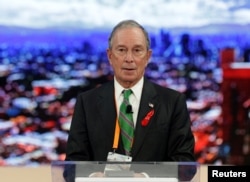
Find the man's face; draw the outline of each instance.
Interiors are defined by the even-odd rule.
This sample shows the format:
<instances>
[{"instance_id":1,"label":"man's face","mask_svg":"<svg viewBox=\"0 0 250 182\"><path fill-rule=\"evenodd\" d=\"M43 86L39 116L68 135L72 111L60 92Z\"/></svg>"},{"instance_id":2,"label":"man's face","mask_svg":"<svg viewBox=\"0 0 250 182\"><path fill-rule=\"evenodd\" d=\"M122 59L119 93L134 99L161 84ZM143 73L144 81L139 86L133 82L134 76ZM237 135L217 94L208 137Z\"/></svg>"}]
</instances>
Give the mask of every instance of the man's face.
<instances>
[{"instance_id":1,"label":"man's face","mask_svg":"<svg viewBox=\"0 0 250 182\"><path fill-rule=\"evenodd\" d=\"M144 75L145 69L153 51L147 49L146 39L141 29L134 27L125 27L127 28L118 29L113 36L111 44L113 46L107 50L107 55L110 63L114 71L115 76L117 80L123 87L127 88L132 86L136 84L141 78Z\"/></svg>"}]
</instances>

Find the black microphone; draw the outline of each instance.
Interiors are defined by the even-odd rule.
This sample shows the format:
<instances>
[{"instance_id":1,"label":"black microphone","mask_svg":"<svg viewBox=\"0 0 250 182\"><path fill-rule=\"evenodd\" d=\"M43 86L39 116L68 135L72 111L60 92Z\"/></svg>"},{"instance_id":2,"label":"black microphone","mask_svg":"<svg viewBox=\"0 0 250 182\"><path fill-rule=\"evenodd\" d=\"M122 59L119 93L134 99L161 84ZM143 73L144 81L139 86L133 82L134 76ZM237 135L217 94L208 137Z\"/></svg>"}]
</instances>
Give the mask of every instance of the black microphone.
<instances>
[{"instance_id":1,"label":"black microphone","mask_svg":"<svg viewBox=\"0 0 250 182\"><path fill-rule=\"evenodd\" d=\"M126 110L127 115L129 113L133 113L132 108L132 106L131 105L127 105Z\"/></svg>"}]
</instances>

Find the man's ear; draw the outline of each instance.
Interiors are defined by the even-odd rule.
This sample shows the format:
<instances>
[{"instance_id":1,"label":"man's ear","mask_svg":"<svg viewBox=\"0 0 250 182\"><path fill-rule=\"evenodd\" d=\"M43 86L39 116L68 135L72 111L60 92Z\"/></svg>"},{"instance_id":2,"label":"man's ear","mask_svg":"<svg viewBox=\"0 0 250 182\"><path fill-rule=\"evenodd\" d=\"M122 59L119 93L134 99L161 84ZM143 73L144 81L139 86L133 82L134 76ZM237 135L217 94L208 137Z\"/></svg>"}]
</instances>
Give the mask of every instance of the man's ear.
<instances>
[{"instance_id":1,"label":"man's ear","mask_svg":"<svg viewBox=\"0 0 250 182\"><path fill-rule=\"evenodd\" d=\"M112 65L112 60L111 62L112 57L112 53L110 49L111 48L107 48L106 52L108 60L109 60L110 65Z\"/></svg>"},{"instance_id":2,"label":"man's ear","mask_svg":"<svg viewBox=\"0 0 250 182\"><path fill-rule=\"evenodd\" d=\"M152 49L149 49L147 53L148 61L148 63L152 55Z\"/></svg>"},{"instance_id":3,"label":"man's ear","mask_svg":"<svg viewBox=\"0 0 250 182\"><path fill-rule=\"evenodd\" d=\"M148 65L152 55L152 50L150 48L147 53L147 60L146 67Z\"/></svg>"}]
</instances>

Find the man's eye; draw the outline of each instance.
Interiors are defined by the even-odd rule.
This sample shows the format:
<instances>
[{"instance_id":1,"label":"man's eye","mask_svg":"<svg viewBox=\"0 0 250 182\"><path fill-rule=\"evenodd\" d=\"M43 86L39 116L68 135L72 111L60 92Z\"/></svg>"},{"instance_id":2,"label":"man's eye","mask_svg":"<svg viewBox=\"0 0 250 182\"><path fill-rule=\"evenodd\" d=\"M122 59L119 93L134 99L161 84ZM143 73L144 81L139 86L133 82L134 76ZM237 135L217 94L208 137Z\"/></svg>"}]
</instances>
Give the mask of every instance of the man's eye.
<instances>
[{"instance_id":1,"label":"man's eye","mask_svg":"<svg viewBox=\"0 0 250 182\"><path fill-rule=\"evenodd\" d=\"M117 50L120 52L125 52L125 49L121 48Z\"/></svg>"},{"instance_id":2,"label":"man's eye","mask_svg":"<svg viewBox=\"0 0 250 182\"><path fill-rule=\"evenodd\" d=\"M134 51L133 51L135 55L141 55L143 51L142 49L134 49Z\"/></svg>"}]
</instances>

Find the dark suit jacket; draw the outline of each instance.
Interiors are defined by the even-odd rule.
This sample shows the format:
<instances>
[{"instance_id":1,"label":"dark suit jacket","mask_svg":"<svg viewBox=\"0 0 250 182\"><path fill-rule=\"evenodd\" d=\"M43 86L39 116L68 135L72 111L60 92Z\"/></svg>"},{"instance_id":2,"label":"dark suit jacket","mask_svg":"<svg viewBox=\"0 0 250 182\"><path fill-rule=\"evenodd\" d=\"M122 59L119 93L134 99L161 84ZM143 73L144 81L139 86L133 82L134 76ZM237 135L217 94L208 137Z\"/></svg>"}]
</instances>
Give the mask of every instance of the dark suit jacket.
<instances>
[{"instance_id":1,"label":"dark suit jacket","mask_svg":"<svg viewBox=\"0 0 250 182\"><path fill-rule=\"evenodd\" d=\"M145 77L135 132L134 142L132 149L132 155L133 161L195 161L193 153L194 147L194 138L192 132L191 133L189 114L187 109L184 95L171 89L162 87L149 81ZM67 145L66 154L66 160L77 161L106 161L108 152L112 150L113 141L114 137L115 123L117 115L116 110L114 96L114 82L112 81L99 87L80 94L77 98ZM150 108L149 103L153 103L155 112L147 126L142 126L141 122L143 119L152 108ZM122 142L120 140L117 153L125 154L122 146Z\"/></svg>"}]
</instances>

